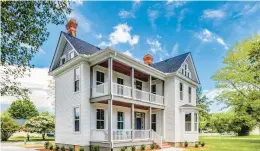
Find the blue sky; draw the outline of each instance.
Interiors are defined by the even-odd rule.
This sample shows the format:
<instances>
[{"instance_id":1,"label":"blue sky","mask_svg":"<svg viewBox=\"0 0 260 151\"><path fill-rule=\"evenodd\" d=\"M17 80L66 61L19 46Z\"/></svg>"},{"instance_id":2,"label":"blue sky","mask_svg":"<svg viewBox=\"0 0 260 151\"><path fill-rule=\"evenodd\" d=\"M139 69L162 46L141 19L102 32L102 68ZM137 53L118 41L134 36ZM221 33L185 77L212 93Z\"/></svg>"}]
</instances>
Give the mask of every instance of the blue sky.
<instances>
[{"instance_id":1,"label":"blue sky","mask_svg":"<svg viewBox=\"0 0 260 151\"><path fill-rule=\"evenodd\" d=\"M102 48L110 46L135 58L141 60L144 55L148 53L152 54L155 62L177 55L187 52L191 52L195 63L204 92L212 99L216 92L214 81L210 78L217 70L223 66L222 61L229 48L237 42L255 33L260 34L260 2L173 2L175 1L155 2L132 1L126 2L89 2L77 1L71 5L73 12L68 18L74 18L78 20L77 37ZM60 31L66 31L65 26L48 25L48 30L50 34L48 39L43 45L32 61L36 68L49 68L56 46L59 37ZM215 107L219 105L214 104L211 108L213 112L220 108Z\"/></svg>"}]
</instances>

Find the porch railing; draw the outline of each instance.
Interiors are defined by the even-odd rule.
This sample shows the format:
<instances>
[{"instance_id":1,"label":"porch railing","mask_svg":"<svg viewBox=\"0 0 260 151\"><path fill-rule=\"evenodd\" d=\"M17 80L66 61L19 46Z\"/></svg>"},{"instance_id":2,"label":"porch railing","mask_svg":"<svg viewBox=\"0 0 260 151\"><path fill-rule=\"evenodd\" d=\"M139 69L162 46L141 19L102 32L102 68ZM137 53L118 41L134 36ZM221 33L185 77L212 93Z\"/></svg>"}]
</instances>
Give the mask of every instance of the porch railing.
<instances>
[{"instance_id":1,"label":"porch railing","mask_svg":"<svg viewBox=\"0 0 260 151\"><path fill-rule=\"evenodd\" d=\"M157 104L164 104L164 97L159 95L153 94L151 92L150 96L151 98L151 102Z\"/></svg>"},{"instance_id":2,"label":"porch railing","mask_svg":"<svg viewBox=\"0 0 260 151\"><path fill-rule=\"evenodd\" d=\"M121 141L122 139L122 141L131 140L132 138L132 130L124 129L115 129L117 130L113 130L113 140L117 141Z\"/></svg>"},{"instance_id":3,"label":"porch railing","mask_svg":"<svg viewBox=\"0 0 260 151\"><path fill-rule=\"evenodd\" d=\"M148 140L150 137L151 139L150 134L150 130L134 130L134 134L135 138L133 139L142 140Z\"/></svg>"},{"instance_id":4,"label":"porch railing","mask_svg":"<svg viewBox=\"0 0 260 151\"><path fill-rule=\"evenodd\" d=\"M113 83L113 94L119 96L128 97L126 98L131 98L132 96L132 88L128 86L122 85L115 83Z\"/></svg>"},{"instance_id":5,"label":"porch railing","mask_svg":"<svg viewBox=\"0 0 260 151\"><path fill-rule=\"evenodd\" d=\"M92 141L107 141L108 139L108 131L105 129L94 129L92 130L91 131L91 137L90 137Z\"/></svg>"},{"instance_id":6,"label":"porch railing","mask_svg":"<svg viewBox=\"0 0 260 151\"><path fill-rule=\"evenodd\" d=\"M150 96L149 92L142 91L137 89L134 89L135 93L134 99L146 102L149 102L149 94Z\"/></svg>"},{"instance_id":7,"label":"porch railing","mask_svg":"<svg viewBox=\"0 0 260 151\"><path fill-rule=\"evenodd\" d=\"M160 148L162 148L162 136L161 136L153 130L151 130L151 137L154 142L158 145L159 145Z\"/></svg>"},{"instance_id":8,"label":"porch railing","mask_svg":"<svg viewBox=\"0 0 260 151\"><path fill-rule=\"evenodd\" d=\"M106 95L108 94L108 83L107 82L105 83L101 83L103 84L96 85L92 87L92 97L96 97Z\"/></svg>"}]
</instances>

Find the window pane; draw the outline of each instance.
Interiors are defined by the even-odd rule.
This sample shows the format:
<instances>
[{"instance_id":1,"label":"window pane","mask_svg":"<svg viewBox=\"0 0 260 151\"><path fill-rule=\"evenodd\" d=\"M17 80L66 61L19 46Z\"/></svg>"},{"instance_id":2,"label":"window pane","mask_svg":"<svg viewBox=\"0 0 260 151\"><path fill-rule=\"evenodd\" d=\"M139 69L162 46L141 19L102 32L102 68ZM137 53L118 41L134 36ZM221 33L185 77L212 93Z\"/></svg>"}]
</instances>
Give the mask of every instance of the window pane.
<instances>
[{"instance_id":1,"label":"window pane","mask_svg":"<svg viewBox=\"0 0 260 151\"><path fill-rule=\"evenodd\" d=\"M75 132L78 132L79 130L79 120L75 120Z\"/></svg>"},{"instance_id":2,"label":"window pane","mask_svg":"<svg viewBox=\"0 0 260 151\"><path fill-rule=\"evenodd\" d=\"M75 80L79 80L80 78L80 69L78 68L76 69L75 70Z\"/></svg>"},{"instance_id":3,"label":"window pane","mask_svg":"<svg viewBox=\"0 0 260 151\"><path fill-rule=\"evenodd\" d=\"M197 113L194 113L194 121L197 122Z\"/></svg>"},{"instance_id":4,"label":"window pane","mask_svg":"<svg viewBox=\"0 0 260 151\"><path fill-rule=\"evenodd\" d=\"M80 113L79 107L75 107L77 108L74 108L74 111L75 119L79 119Z\"/></svg>"},{"instance_id":5,"label":"window pane","mask_svg":"<svg viewBox=\"0 0 260 151\"><path fill-rule=\"evenodd\" d=\"M187 113L189 114L185 114L185 131L191 131L191 113Z\"/></svg>"},{"instance_id":6,"label":"window pane","mask_svg":"<svg viewBox=\"0 0 260 151\"><path fill-rule=\"evenodd\" d=\"M152 122L156 122L156 114L152 114Z\"/></svg>"},{"instance_id":7,"label":"window pane","mask_svg":"<svg viewBox=\"0 0 260 151\"><path fill-rule=\"evenodd\" d=\"M79 80L76 80L74 83L74 90L75 92L79 91Z\"/></svg>"},{"instance_id":8,"label":"window pane","mask_svg":"<svg viewBox=\"0 0 260 151\"><path fill-rule=\"evenodd\" d=\"M76 132L79 131L79 126L80 120L79 122L80 118L80 109L81 108L77 107L75 108L74 109L74 121L75 119L74 128L76 129L74 129Z\"/></svg>"},{"instance_id":9,"label":"window pane","mask_svg":"<svg viewBox=\"0 0 260 151\"><path fill-rule=\"evenodd\" d=\"M181 82L180 85L180 91L182 91L183 84Z\"/></svg>"},{"instance_id":10,"label":"window pane","mask_svg":"<svg viewBox=\"0 0 260 151\"><path fill-rule=\"evenodd\" d=\"M152 128L155 132L156 130L156 123L152 123Z\"/></svg>"}]
</instances>

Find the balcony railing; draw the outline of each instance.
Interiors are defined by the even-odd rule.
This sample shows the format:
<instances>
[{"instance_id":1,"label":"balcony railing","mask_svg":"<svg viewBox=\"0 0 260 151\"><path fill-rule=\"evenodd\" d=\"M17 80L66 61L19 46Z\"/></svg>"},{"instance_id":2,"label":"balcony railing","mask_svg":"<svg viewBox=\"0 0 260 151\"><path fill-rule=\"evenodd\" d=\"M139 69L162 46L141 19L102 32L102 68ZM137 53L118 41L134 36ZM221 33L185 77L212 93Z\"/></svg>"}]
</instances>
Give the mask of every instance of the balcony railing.
<instances>
[{"instance_id":1,"label":"balcony railing","mask_svg":"<svg viewBox=\"0 0 260 151\"><path fill-rule=\"evenodd\" d=\"M132 98L136 100L144 102L148 102L156 104L160 104L160 105L164 104L164 97L159 95L154 94L144 91L136 89L131 89L133 88L128 86L117 84L118 83L113 83L113 87L112 91L113 95L120 96L126 98ZM101 83L103 84L96 85L92 87L92 98L101 96L108 95L108 83ZM134 90L134 97L131 95L133 95L132 90Z\"/></svg>"}]
</instances>

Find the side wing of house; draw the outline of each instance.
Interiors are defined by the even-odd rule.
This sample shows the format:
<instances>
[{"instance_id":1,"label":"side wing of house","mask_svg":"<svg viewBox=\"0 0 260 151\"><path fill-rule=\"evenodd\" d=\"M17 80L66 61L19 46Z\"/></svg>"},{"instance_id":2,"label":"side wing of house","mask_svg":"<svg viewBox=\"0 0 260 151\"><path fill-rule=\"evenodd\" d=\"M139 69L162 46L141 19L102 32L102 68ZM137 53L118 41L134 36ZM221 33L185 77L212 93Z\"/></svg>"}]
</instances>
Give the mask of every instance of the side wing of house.
<instances>
[{"instance_id":1,"label":"side wing of house","mask_svg":"<svg viewBox=\"0 0 260 151\"><path fill-rule=\"evenodd\" d=\"M193 142L198 140L198 112L196 108L196 90L199 81L194 64L193 63L190 53L183 61L179 67L176 71L176 75L167 79L165 87L166 92L165 95L166 103L165 114L166 124L165 122L166 133L165 137L166 141L173 142L183 142L187 141L189 142Z\"/></svg>"}]
</instances>

